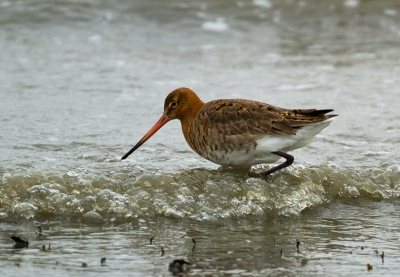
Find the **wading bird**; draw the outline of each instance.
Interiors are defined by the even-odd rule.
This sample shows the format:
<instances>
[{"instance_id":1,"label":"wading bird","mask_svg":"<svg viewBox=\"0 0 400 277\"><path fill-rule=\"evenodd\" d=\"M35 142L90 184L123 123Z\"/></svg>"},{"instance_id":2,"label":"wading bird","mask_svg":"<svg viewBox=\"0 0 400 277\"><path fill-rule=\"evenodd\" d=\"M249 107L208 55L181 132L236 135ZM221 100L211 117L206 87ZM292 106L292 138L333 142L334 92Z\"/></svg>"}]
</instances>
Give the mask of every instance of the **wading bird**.
<instances>
[{"instance_id":1,"label":"wading bird","mask_svg":"<svg viewBox=\"0 0 400 277\"><path fill-rule=\"evenodd\" d=\"M335 115L327 115L332 109L319 110L315 109L286 109L255 101L240 99L224 99L216 100L205 103L189 88L178 88L170 93L165 99L164 112L160 119L138 143L121 158L125 159L145 142L164 125L170 120L179 119L185 139L191 148L202 157L219 165L231 167L248 167L259 164L276 162L283 157L286 161L262 173L265 176L291 165L294 159L292 155L287 154L287 152L304 146L310 143L315 135L329 125Z\"/></svg>"}]
</instances>

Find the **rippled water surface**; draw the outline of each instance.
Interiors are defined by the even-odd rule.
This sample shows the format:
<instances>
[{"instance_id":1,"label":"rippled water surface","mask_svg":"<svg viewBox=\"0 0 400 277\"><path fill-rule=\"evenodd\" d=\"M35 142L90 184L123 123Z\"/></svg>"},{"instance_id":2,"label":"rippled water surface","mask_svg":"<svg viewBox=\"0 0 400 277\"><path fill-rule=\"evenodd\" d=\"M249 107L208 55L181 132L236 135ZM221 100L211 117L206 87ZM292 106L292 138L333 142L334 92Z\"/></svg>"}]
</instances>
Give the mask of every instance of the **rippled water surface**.
<instances>
[{"instance_id":1,"label":"rippled water surface","mask_svg":"<svg viewBox=\"0 0 400 277\"><path fill-rule=\"evenodd\" d=\"M399 262L400 128L400 3L396 1L269 1L94 1L0 1L0 258L2 276L39 276L102 275L135 276L169 276L168 265L174 258L184 258L193 264L190 276L272 276L373 274L390 276L399 270ZM170 122L124 162L120 159L153 125L161 115L165 96L174 89L183 86L190 87L205 101L221 98L247 98L289 108L332 108L339 116L309 146L292 152L295 158L293 166L266 178L251 178L246 170L225 169L205 160L193 152L185 142L178 122ZM15 250L9 237L14 235L30 240L29 248ZM42 245L51 243L51 250L42 251ZM100 266L101 257L107 257L107 266ZM251 168L257 172L270 166L266 165ZM299 254L296 249L296 239L301 241ZM368 273L366 263L374 265ZM193 250L192 237L198 242ZM43 234L38 233L38 226L42 226ZM161 256L161 245L166 253Z\"/></svg>"}]
</instances>

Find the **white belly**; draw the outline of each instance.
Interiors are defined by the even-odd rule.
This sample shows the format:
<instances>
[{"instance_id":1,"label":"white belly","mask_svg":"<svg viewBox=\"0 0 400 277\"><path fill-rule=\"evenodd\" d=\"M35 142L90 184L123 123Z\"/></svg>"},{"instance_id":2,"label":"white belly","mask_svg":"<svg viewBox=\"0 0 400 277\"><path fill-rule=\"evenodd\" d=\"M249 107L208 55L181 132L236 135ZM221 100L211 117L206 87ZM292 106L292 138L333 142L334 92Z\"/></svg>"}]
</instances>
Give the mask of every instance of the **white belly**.
<instances>
[{"instance_id":1,"label":"white belly","mask_svg":"<svg viewBox=\"0 0 400 277\"><path fill-rule=\"evenodd\" d=\"M307 126L299 129L295 135L283 136L266 136L256 141L257 143L256 148L248 151L237 149L229 151L214 151L213 155L209 157L204 157L215 163L225 166L249 166L266 163L276 163L281 157L271 152L279 151L286 152L303 147L311 142L315 136L319 132L330 124L331 120L329 120L311 126Z\"/></svg>"}]
</instances>

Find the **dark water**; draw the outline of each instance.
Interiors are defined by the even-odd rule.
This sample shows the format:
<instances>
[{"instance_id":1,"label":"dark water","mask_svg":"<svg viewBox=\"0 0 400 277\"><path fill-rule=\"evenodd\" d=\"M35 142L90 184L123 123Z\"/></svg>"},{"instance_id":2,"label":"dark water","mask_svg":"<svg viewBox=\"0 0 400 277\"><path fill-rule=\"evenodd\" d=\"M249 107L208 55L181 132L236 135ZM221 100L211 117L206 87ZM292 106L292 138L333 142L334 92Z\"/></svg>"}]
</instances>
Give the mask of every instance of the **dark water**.
<instances>
[{"instance_id":1,"label":"dark water","mask_svg":"<svg viewBox=\"0 0 400 277\"><path fill-rule=\"evenodd\" d=\"M400 3L396 1L255 1L0 1L0 171L1 273L5 276L23 276L29 270L31 276L54 274L58 276L112 274L123 276L169 276L168 265L173 258L185 258L195 264L190 275L201 276L271 276L375 274L391 276L399 269L398 214L400 187L400 88ZM248 98L287 108L333 108L339 117L306 148L294 151L295 162L292 167L264 179L250 178L247 171L222 169L196 155L184 141L178 121L169 123L125 161L119 160L160 117L165 96L174 89L183 86L191 87L205 101L221 98ZM16 251L12 248L12 234L31 241L29 248ZM52 243L51 251L41 251L42 244ZM301 253L296 253L295 240L301 240ZM101 268L99 260L107 256L107 266ZM374 270L367 272L366 262L373 264ZM39 236L36 226L42 226L44 234ZM148 240L154 236L154 246L148 246ZM383 250L386 256L383 265L380 256ZM160 246L165 248L166 254L161 257ZM192 237L198 242L193 252ZM262 165L251 170L263 170ZM82 261L89 267L81 268Z\"/></svg>"},{"instance_id":2,"label":"dark water","mask_svg":"<svg viewBox=\"0 0 400 277\"><path fill-rule=\"evenodd\" d=\"M296 219L273 217L263 220L257 220L246 218L232 220L226 219L215 222L174 219L168 217L142 218L129 223L113 224L78 223L74 220L58 219L40 221L43 231L42 236L35 232L38 223L25 220L0 224L2 233L10 234L15 233L31 240L29 248L14 250L6 238L1 239L2 256L1 265L3 276L26 276L27 272L32 276L52 275L61 276L69 276L76 274L87 276L105 275L122 276L172 276L167 270L168 265L173 259L184 258L192 263L193 268L188 276L342 276L357 275L396 276L400 268L398 215L400 211L399 201L372 202L365 200L338 201L303 212L302 216ZM367 262L373 265L373 270L368 272L366 266ZM106 266L101 266L100 261L102 257L106 257ZM299 249L296 248L296 240L300 241ZM82 263L86 263L88 267L82 267ZM153 238L151 246L149 238ZM45 244L45 252L41 249ZM381 256L384 251L383 263ZM191 239L195 239L195 246Z\"/></svg>"}]
</instances>

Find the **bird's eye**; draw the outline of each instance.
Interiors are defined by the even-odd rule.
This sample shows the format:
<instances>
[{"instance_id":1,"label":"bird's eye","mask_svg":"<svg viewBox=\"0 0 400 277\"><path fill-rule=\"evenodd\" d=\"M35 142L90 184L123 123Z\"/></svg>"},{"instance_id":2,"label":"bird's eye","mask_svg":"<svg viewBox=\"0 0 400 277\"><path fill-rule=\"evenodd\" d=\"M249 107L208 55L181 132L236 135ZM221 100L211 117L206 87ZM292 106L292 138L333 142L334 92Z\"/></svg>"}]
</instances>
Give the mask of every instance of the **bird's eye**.
<instances>
[{"instance_id":1,"label":"bird's eye","mask_svg":"<svg viewBox=\"0 0 400 277\"><path fill-rule=\"evenodd\" d=\"M171 105L171 107L174 107L178 104L176 102L172 102Z\"/></svg>"}]
</instances>

